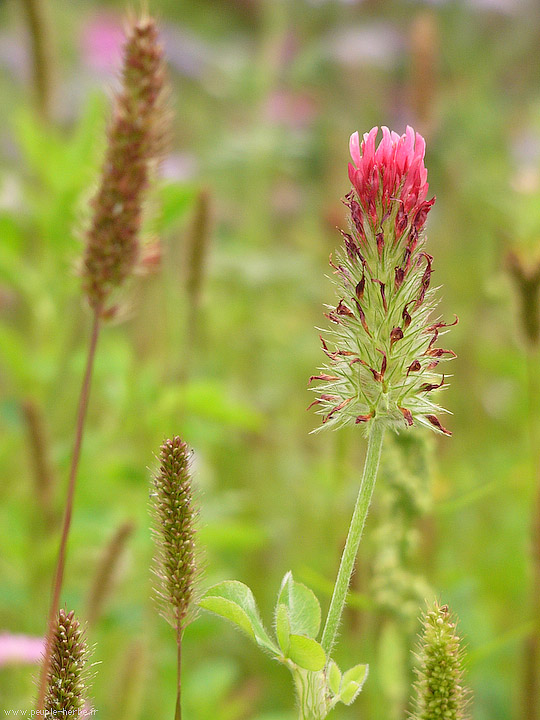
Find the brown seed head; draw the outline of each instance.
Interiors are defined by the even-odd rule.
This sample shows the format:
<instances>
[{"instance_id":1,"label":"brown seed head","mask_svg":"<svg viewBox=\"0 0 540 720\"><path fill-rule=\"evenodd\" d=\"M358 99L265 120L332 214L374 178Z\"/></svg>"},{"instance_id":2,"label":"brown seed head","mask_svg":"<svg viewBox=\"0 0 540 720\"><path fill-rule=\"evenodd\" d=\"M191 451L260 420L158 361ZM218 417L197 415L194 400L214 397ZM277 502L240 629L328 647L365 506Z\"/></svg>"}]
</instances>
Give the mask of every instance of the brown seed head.
<instances>
[{"instance_id":1,"label":"brown seed head","mask_svg":"<svg viewBox=\"0 0 540 720\"><path fill-rule=\"evenodd\" d=\"M83 261L83 287L91 306L101 313L112 290L120 286L132 273L139 259L139 235L143 214L143 202L153 167L163 151L165 133L164 74L163 54L154 20L145 16L131 26L124 48L122 85L114 100L113 115L109 126L107 148L98 191L92 202L93 218L89 229Z\"/></svg>"}]
</instances>

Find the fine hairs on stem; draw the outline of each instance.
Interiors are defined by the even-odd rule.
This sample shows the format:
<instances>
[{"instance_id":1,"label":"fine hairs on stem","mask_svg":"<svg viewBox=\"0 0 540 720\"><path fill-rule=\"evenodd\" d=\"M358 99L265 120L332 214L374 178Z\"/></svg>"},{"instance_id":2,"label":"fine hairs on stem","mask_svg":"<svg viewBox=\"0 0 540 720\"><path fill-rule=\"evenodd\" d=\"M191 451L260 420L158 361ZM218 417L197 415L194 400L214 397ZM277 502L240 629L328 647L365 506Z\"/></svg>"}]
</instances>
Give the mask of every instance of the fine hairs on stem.
<instances>
[{"instance_id":1,"label":"fine hairs on stem","mask_svg":"<svg viewBox=\"0 0 540 720\"><path fill-rule=\"evenodd\" d=\"M371 427L365 464L359 491L339 569L322 637L321 644L328 657L330 657L337 635L356 558L375 484L379 465L384 434L384 426L378 423L373 423Z\"/></svg>"},{"instance_id":2,"label":"fine hairs on stem","mask_svg":"<svg viewBox=\"0 0 540 720\"><path fill-rule=\"evenodd\" d=\"M177 694L175 720L181 720L181 692L182 640L184 629L192 618L196 576L197 572L195 545L194 541L196 513L193 507L191 480L191 451L186 443L176 436L162 443L159 456L160 467L153 480L152 495L152 507L154 519L153 533L156 545L154 572L158 579L159 586L156 590L162 614L175 630L177 646Z\"/></svg>"},{"instance_id":3,"label":"fine hairs on stem","mask_svg":"<svg viewBox=\"0 0 540 720\"><path fill-rule=\"evenodd\" d=\"M93 216L87 233L82 268L83 289L93 313L93 322L86 366L75 425L75 440L71 462L60 544L49 611L44 657L38 689L37 710L43 712L55 617L60 604L68 540L72 517L77 475L96 348L103 318L112 316L115 310L108 306L111 294L131 276L140 258L140 231L143 215L144 194L148 187L152 170L162 153L165 122L163 55L154 21L146 15L131 25L124 48L122 85L114 99L112 119L109 125L107 149L97 192L92 202Z\"/></svg>"}]
</instances>

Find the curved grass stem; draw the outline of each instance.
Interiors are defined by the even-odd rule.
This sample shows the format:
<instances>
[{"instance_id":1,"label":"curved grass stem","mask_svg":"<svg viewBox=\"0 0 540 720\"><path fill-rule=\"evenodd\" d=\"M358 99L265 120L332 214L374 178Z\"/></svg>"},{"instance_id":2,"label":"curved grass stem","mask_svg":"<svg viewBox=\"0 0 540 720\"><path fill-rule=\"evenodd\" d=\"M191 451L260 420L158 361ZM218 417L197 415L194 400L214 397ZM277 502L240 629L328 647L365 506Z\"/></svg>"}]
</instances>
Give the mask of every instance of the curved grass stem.
<instances>
[{"instance_id":1,"label":"curved grass stem","mask_svg":"<svg viewBox=\"0 0 540 720\"><path fill-rule=\"evenodd\" d=\"M371 428L362 479L336 581L321 642L328 660L335 642L345 603L347 593L353 572L357 554L372 496L378 470L384 433L384 425L374 421Z\"/></svg>"},{"instance_id":2,"label":"curved grass stem","mask_svg":"<svg viewBox=\"0 0 540 720\"><path fill-rule=\"evenodd\" d=\"M71 525L77 476L90 390L95 355L101 322L101 308L95 308L91 335L85 371L78 404L74 444L70 468L68 486L63 518L61 537L48 616L47 631L44 654L39 682L37 709L38 713L43 710L46 692L47 680L51 659L50 654L55 622L59 607L65 567L67 544Z\"/></svg>"}]
</instances>

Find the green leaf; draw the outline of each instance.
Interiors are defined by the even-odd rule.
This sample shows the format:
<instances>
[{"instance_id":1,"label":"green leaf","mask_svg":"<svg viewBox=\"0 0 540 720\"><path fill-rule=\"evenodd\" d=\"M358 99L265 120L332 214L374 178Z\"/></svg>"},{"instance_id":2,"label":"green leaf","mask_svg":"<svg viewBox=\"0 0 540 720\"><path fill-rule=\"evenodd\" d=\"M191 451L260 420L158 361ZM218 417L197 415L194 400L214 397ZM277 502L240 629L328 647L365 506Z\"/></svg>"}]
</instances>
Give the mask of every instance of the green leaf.
<instances>
[{"instance_id":1,"label":"green leaf","mask_svg":"<svg viewBox=\"0 0 540 720\"><path fill-rule=\"evenodd\" d=\"M277 609L276 607L275 621L276 636L280 647L286 657L287 656L290 643L290 630L289 617L287 607L283 604L278 604Z\"/></svg>"},{"instance_id":2,"label":"green leaf","mask_svg":"<svg viewBox=\"0 0 540 720\"><path fill-rule=\"evenodd\" d=\"M340 701L345 704L348 705L352 704L362 689L363 686L368 675L368 665L360 664L343 673L340 695Z\"/></svg>"},{"instance_id":3,"label":"green leaf","mask_svg":"<svg viewBox=\"0 0 540 720\"><path fill-rule=\"evenodd\" d=\"M248 615L239 605L232 601L225 598L214 596L202 598L199 603L200 607L208 610L224 618L229 620L241 629L253 639L256 640L255 633Z\"/></svg>"},{"instance_id":4,"label":"green leaf","mask_svg":"<svg viewBox=\"0 0 540 720\"><path fill-rule=\"evenodd\" d=\"M326 663L326 657L323 648L313 639L302 635L292 634L289 639L289 647L287 657L303 669L315 672L322 670Z\"/></svg>"},{"instance_id":5,"label":"green leaf","mask_svg":"<svg viewBox=\"0 0 540 720\"><path fill-rule=\"evenodd\" d=\"M318 634L321 620L321 610L318 600L312 591L304 585L295 581L290 571L284 576L278 598L278 606L281 602L288 608L290 627L292 633L300 635L304 635L311 638L315 638Z\"/></svg>"},{"instance_id":6,"label":"green leaf","mask_svg":"<svg viewBox=\"0 0 540 720\"><path fill-rule=\"evenodd\" d=\"M262 623L252 591L243 583L236 581L225 581L209 589L199 602L200 606L233 622L257 642L261 646L276 654L280 654L278 649L271 640Z\"/></svg>"},{"instance_id":7,"label":"green leaf","mask_svg":"<svg viewBox=\"0 0 540 720\"><path fill-rule=\"evenodd\" d=\"M339 694L342 678L341 672L337 664L332 660L331 660L328 666L327 673L327 680L328 686L331 691L335 696Z\"/></svg>"}]
</instances>

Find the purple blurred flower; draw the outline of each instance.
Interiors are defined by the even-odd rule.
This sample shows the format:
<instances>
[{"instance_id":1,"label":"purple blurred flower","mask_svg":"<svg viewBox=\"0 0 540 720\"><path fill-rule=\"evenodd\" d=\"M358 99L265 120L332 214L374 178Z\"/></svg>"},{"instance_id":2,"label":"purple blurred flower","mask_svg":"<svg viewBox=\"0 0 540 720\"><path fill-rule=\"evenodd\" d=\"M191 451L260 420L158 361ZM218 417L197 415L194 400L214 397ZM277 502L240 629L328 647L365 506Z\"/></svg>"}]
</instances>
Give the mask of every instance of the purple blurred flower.
<instances>
[{"instance_id":1,"label":"purple blurred flower","mask_svg":"<svg viewBox=\"0 0 540 720\"><path fill-rule=\"evenodd\" d=\"M39 662L41 660L44 648L44 642L43 638L24 635L15 635L8 632L0 633L0 667L12 664L31 664Z\"/></svg>"},{"instance_id":2,"label":"purple blurred flower","mask_svg":"<svg viewBox=\"0 0 540 720\"><path fill-rule=\"evenodd\" d=\"M363 65L385 68L390 68L396 65L404 49L404 38L398 29L390 23L378 21L373 23L333 30L328 39L328 52L335 60L345 66L352 67Z\"/></svg>"},{"instance_id":3,"label":"purple blurred flower","mask_svg":"<svg viewBox=\"0 0 540 720\"><path fill-rule=\"evenodd\" d=\"M271 122L278 124L300 129L308 125L316 116L317 110L315 101L308 95L281 89L273 92L268 96L266 104L266 115Z\"/></svg>"},{"instance_id":4,"label":"purple blurred flower","mask_svg":"<svg viewBox=\"0 0 540 720\"><path fill-rule=\"evenodd\" d=\"M84 64L97 71L109 73L116 72L121 63L123 42L126 38L120 18L115 14L102 12L92 18L84 25L81 40L81 44Z\"/></svg>"}]
</instances>

